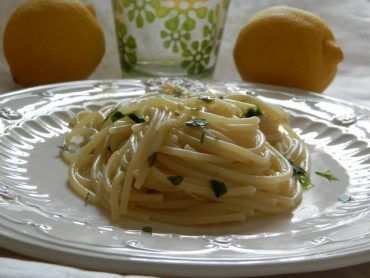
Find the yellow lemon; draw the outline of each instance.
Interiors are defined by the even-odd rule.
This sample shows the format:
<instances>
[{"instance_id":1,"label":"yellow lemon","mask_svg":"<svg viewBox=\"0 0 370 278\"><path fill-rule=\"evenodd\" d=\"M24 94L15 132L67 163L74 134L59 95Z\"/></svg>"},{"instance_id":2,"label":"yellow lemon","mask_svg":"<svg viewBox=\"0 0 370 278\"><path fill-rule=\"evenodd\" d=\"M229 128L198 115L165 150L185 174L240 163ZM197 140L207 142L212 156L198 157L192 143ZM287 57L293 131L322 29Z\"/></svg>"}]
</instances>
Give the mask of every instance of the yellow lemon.
<instances>
[{"instance_id":1,"label":"yellow lemon","mask_svg":"<svg viewBox=\"0 0 370 278\"><path fill-rule=\"evenodd\" d=\"M7 23L4 33L3 41L4 53L15 81L24 86L30 86L51 83L85 79L92 73L100 62L105 50L105 44L103 31L95 17L95 12L91 6L87 6L77 0L28 0L18 7Z\"/></svg>"},{"instance_id":2,"label":"yellow lemon","mask_svg":"<svg viewBox=\"0 0 370 278\"><path fill-rule=\"evenodd\" d=\"M321 93L332 82L337 70L337 64L343 60L343 53L340 47L336 44L334 36L327 24L319 17L312 13L295 8L284 6L274 6L258 12L246 24L239 33L234 50L234 60L242 79L247 81L279 85L298 88Z\"/></svg>"}]
</instances>

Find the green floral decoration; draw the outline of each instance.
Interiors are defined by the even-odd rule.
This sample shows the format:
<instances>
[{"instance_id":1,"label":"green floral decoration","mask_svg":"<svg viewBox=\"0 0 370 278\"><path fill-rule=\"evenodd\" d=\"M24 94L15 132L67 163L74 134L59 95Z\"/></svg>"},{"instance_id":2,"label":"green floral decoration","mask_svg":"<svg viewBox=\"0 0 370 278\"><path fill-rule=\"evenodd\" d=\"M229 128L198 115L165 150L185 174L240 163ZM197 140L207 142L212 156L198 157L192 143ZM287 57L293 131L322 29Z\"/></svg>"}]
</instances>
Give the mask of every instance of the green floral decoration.
<instances>
[{"instance_id":1,"label":"green floral decoration","mask_svg":"<svg viewBox=\"0 0 370 278\"><path fill-rule=\"evenodd\" d=\"M139 1L125 0L113 0L113 4L116 11L131 22L135 22L137 28L143 28L145 23L150 24L159 19L164 19L164 26L159 31L159 35L163 42L163 47L173 53L180 53L184 59L181 63L181 67L187 70L188 75L201 75L207 72L208 67L214 50L217 54L222 34L222 23L220 19L222 15L222 10L227 8L229 1L225 0L218 4L214 9L210 10L201 4L207 2L207 0L143 0ZM128 36L126 26L117 19L117 34L119 42L119 49L122 57L121 62L124 70L128 71L132 70L137 62L136 52L137 48L136 42L132 34ZM197 20L201 20L206 23L202 30L203 38L200 40L192 40L191 32L197 27Z\"/></svg>"},{"instance_id":2,"label":"green floral decoration","mask_svg":"<svg viewBox=\"0 0 370 278\"><path fill-rule=\"evenodd\" d=\"M223 22L219 19L222 15L222 9L221 5L217 5L214 9L209 12L208 15L207 19L209 24L204 26L203 29L203 34L204 38L207 38L212 41L212 43L215 53L217 54L219 49L223 31Z\"/></svg>"},{"instance_id":3,"label":"green floral decoration","mask_svg":"<svg viewBox=\"0 0 370 278\"><path fill-rule=\"evenodd\" d=\"M188 48L187 43L190 39L190 33L186 32L182 30L169 30L171 31L162 30L160 34L161 38L165 39L164 40L164 47L168 49L170 48L171 49L173 53L178 53L180 49L184 51Z\"/></svg>"},{"instance_id":4,"label":"green floral decoration","mask_svg":"<svg viewBox=\"0 0 370 278\"><path fill-rule=\"evenodd\" d=\"M160 6L161 2L160 0L146 0L136 1L128 0L124 0L120 2L122 3L124 9L127 10L127 14L128 18L131 22L135 21L138 28L142 28L144 25L144 21L145 19L148 23L152 23L155 20L156 16L155 17L155 12L159 6Z\"/></svg>"},{"instance_id":5,"label":"green floral decoration","mask_svg":"<svg viewBox=\"0 0 370 278\"><path fill-rule=\"evenodd\" d=\"M123 12L123 5L122 5L123 3L121 1L117 0L112 0L112 2L113 10L117 12L116 13L122 14Z\"/></svg>"},{"instance_id":6,"label":"green floral decoration","mask_svg":"<svg viewBox=\"0 0 370 278\"><path fill-rule=\"evenodd\" d=\"M200 43L197 41L192 42L190 49L185 50L183 54L184 59L181 63L181 68L187 68L188 75L195 75L202 74L206 72L206 68L210 61L212 49L212 45L209 44L209 40L204 40Z\"/></svg>"},{"instance_id":7,"label":"green floral decoration","mask_svg":"<svg viewBox=\"0 0 370 278\"><path fill-rule=\"evenodd\" d=\"M208 7L195 7L197 2L203 3L208 1L200 0L174 0L172 1L163 1L161 5L156 9L156 13L159 18L164 18L170 15L171 11L175 10L176 12L174 16L165 21L165 27L169 29L175 25L178 25L181 17L185 18L183 19L181 25L181 29L190 32L196 28L196 20L190 16L194 13L197 19L204 19L208 12Z\"/></svg>"},{"instance_id":8,"label":"green floral decoration","mask_svg":"<svg viewBox=\"0 0 370 278\"><path fill-rule=\"evenodd\" d=\"M128 36L127 28L121 21L116 19L116 28L118 44L121 59L120 61L123 69L127 71L131 71L133 67L137 62L137 58L136 53L137 45L135 40L133 36L129 35Z\"/></svg>"},{"instance_id":9,"label":"green floral decoration","mask_svg":"<svg viewBox=\"0 0 370 278\"><path fill-rule=\"evenodd\" d=\"M207 67L209 63L212 56L213 51L217 54L220 45L220 41L222 36L222 24L220 24L221 9L222 9L220 5L217 5L216 7L208 12L207 19L208 24L204 25L203 30L203 36L204 40L202 42L201 47L199 47L199 41L196 49L194 48L195 44L193 43L191 48L186 51L184 51L183 56L186 59L181 63L181 67L188 69L188 75L200 75L206 73Z\"/></svg>"},{"instance_id":10,"label":"green floral decoration","mask_svg":"<svg viewBox=\"0 0 370 278\"><path fill-rule=\"evenodd\" d=\"M207 37L211 39L213 38L217 38L217 22L218 18L220 15L220 5L217 5L214 10L209 11L207 18L207 20L209 24L204 26L203 29L203 35L205 38Z\"/></svg>"}]
</instances>

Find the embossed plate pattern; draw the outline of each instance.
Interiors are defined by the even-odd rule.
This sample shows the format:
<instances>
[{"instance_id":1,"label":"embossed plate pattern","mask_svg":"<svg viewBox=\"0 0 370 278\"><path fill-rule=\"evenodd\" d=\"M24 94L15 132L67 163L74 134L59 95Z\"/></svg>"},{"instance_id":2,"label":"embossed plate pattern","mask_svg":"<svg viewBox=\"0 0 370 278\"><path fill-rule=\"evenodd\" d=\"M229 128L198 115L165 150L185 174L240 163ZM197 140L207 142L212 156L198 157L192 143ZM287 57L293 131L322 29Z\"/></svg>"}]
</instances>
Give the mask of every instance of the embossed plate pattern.
<instances>
[{"instance_id":1,"label":"embossed plate pattern","mask_svg":"<svg viewBox=\"0 0 370 278\"><path fill-rule=\"evenodd\" d=\"M39 259L97 270L154 275L214 277L253 276L327 269L370 261L370 111L335 99L290 89L262 85L239 83L219 83L207 84L181 79L156 79L147 81L130 80L85 81L46 86L23 90L0 96L0 244L4 247ZM283 107L292 113L291 124L307 143L312 157L312 179L314 187L306 192L300 206L290 214L254 219L244 223L191 228L179 227L156 223L141 223L130 220L112 224L103 210L85 203L70 191L66 182L67 168L58 156L58 147L68 129L68 119L80 110L96 110L104 105L121 101L158 89L162 82L171 82L180 88L184 87L199 91L209 90L220 93L230 90L244 92L252 90L264 100ZM330 182L313 173L330 169L340 180ZM153 234L143 233L141 228L148 225L152 226Z\"/></svg>"}]
</instances>

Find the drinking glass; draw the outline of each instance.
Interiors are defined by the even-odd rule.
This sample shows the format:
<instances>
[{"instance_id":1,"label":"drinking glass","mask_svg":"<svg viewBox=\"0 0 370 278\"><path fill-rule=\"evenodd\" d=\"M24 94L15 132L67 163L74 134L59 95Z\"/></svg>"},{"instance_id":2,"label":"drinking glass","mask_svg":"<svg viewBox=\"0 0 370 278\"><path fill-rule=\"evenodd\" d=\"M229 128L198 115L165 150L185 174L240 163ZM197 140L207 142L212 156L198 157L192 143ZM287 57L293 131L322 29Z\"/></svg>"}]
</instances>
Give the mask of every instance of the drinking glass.
<instances>
[{"instance_id":1,"label":"drinking glass","mask_svg":"<svg viewBox=\"0 0 370 278\"><path fill-rule=\"evenodd\" d=\"M117 40L123 77L132 75L141 76L168 76L205 77L211 75L214 70L221 41L229 0L124 0L112 0L113 6Z\"/></svg>"}]
</instances>

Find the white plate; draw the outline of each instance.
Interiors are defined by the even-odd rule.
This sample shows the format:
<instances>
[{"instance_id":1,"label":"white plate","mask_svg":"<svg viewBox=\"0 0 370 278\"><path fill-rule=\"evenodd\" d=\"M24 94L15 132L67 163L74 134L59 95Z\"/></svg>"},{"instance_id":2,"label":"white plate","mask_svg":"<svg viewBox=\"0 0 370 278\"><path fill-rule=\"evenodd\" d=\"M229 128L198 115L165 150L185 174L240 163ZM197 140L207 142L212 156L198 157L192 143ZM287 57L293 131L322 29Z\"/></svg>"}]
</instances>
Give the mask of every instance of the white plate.
<instances>
[{"instance_id":1,"label":"white plate","mask_svg":"<svg viewBox=\"0 0 370 278\"><path fill-rule=\"evenodd\" d=\"M111 103L158 89L157 85L167 80L161 79L146 81L134 80L77 82L39 87L0 96L0 243L3 247L39 259L91 269L134 274L146 274L168 276L195 276L212 277L253 276L330 269L370 261L370 111L334 99L299 91L267 86L240 83L212 84L204 85L184 80L171 80L179 86L190 87L195 90L238 90L242 92L252 89L264 100L280 105L292 112L292 125L308 144L313 160L312 179L315 187L304 193L303 201L296 210L288 214L251 220L245 223L191 228L178 227L155 223L143 223L128 221L116 224L110 223L106 213L98 208L86 204L70 190L66 183L67 167L58 156L58 146L68 128L67 123L70 116L83 109L96 109L107 103ZM330 169L340 180L330 182L314 174L315 171L325 171ZM348 202L339 202L337 197L344 194L353 198ZM152 226L153 234L142 233L141 228L148 225Z\"/></svg>"}]
</instances>

